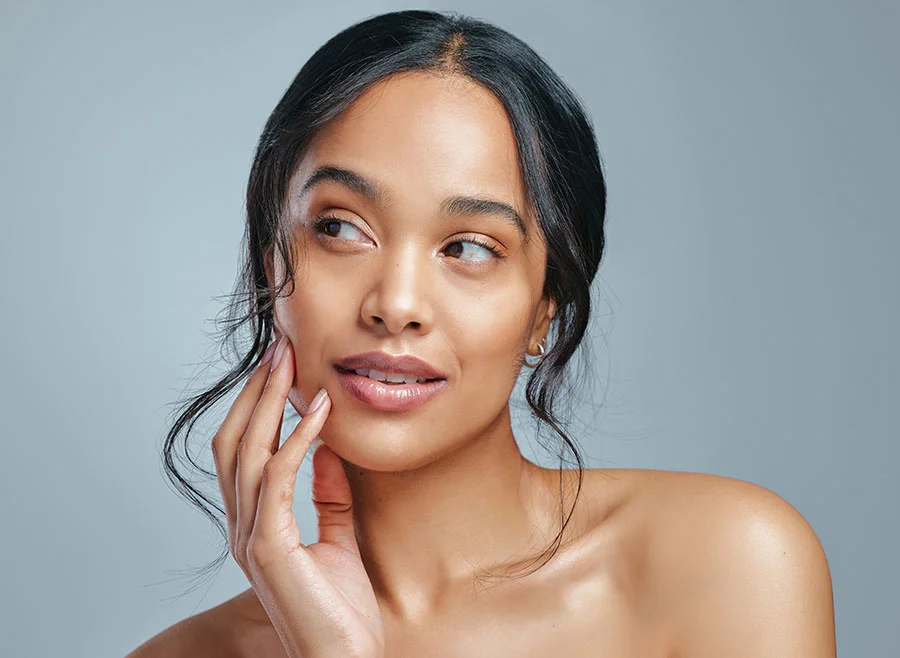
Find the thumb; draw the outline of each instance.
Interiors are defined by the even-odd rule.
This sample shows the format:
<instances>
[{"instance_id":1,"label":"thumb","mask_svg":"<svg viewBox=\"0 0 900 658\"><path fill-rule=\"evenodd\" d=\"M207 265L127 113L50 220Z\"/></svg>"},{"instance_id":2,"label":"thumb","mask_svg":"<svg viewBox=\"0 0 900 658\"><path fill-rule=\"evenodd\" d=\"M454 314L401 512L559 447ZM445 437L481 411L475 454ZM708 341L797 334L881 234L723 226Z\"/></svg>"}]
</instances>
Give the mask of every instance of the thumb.
<instances>
[{"instance_id":1,"label":"thumb","mask_svg":"<svg viewBox=\"0 0 900 658\"><path fill-rule=\"evenodd\" d=\"M340 457L323 443L313 452L312 465L313 472L312 481L312 500L318 516L319 541L334 544L359 555L359 551L354 526L351 489Z\"/></svg>"}]
</instances>

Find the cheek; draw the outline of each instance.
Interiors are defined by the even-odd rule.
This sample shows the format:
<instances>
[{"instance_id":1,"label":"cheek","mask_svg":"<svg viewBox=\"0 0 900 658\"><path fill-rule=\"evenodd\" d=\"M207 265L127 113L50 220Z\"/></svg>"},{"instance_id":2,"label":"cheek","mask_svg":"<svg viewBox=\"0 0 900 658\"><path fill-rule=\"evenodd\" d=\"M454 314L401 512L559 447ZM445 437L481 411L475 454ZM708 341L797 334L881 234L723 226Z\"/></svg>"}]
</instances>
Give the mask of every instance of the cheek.
<instances>
[{"instance_id":1,"label":"cheek","mask_svg":"<svg viewBox=\"0 0 900 658\"><path fill-rule=\"evenodd\" d=\"M329 282L318 282L312 277L298 277L293 295L276 301L276 312L280 325L291 339L296 361L295 368L294 390L291 400L298 412L302 411L321 386L328 382L332 374L326 358L330 347L333 353L335 337L347 335L347 328L355 327L359 304L353 300L354 291L346 287L335 285L333 279Z\"/></svg>"},{"instance_id":2,"label":"cheek","mask_svg":"<svg viewBox=\"0 0 900 658\"><path fill-rule=\"evenodd\" d=\"M528 290L520 290L510 286L504 286L502 292L493 292L479 297L477 303L468 302L457 315L455 343L464 381L490 381L500 394L507 395L512 389L518 368L516 357L523 345L529 321L529 310L532 304Z\"/></svg>"},{"instance_id":3,"label":"cheek","mask_svg":"<svg viewBox=\"0 0 900 658\"><path fill-rule=\"evenodd\" d=\"M335 334L335 330L342 327L352 326L358 307L353 301L357 292L352 286L352 282L342 278L342 273L317 261L315 248L311 246L309 253L299 256L306 261L295 271L295 283L291 297L278 299L276 307L279 319L291 338L299 343L307 343L319 351L323 348L323 338ZM298 345L298 353L303 346Z\"/></svg>"}]
</instances>

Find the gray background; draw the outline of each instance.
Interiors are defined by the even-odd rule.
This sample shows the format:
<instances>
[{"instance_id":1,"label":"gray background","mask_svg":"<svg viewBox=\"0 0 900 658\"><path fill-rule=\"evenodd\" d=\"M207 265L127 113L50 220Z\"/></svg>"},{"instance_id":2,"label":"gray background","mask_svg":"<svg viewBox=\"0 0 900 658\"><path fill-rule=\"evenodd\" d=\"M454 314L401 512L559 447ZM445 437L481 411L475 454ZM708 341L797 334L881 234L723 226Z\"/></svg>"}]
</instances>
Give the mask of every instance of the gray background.
<instances>
[{"instance_id":1,"label":"gray background","mask_svg":"<svg viewBox=\"0 0 900 658\"><path fill-rule=\"evenodd\" d=\"M491 2L421 3L417 6L459 10L497 22L535 47L586 101L596 127L609 183L608 248L597 284L600 303L592 336L599 383L594 412L583 410L588 465L709 472L752 481L778 493L805 515L824 545L833 574L839 651L844 656L900 656L897 430L900 245L898 222L898 4L885 2L578 2ZM218 537L205 519L174 494L162 477L159 454L172 404L216 354L211 323L235 279L243 219L242 197L255 141L268 114L305 60L332 34L363 17L406 6L391 2L93 2L22 2L5 2L0 17L0 197L2 204L3 409L5 458L0 463L3 585L0 642L2 656L121 656L176 621L229 598L249 585L231 560L209 588L172 600L189 586L185 579L166 583L173 571L204 563L216 554ZM295 505L305 537L316 536L305 462ZM550 466L549 455L523 446L528 455Z\"/></svg>"}]
</instances>

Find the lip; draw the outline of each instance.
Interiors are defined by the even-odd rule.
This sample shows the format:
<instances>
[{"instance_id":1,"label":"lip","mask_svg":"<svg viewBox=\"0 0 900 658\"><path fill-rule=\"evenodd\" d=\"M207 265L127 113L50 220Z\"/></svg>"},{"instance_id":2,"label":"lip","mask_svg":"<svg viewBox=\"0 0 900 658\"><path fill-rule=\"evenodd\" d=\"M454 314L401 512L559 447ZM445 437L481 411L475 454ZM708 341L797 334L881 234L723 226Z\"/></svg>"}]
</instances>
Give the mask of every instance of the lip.
<instances>
[{"instance_id":1,"label":"lip","mask_svg":"<svg viewBox=\"0 0 900 658\"><path fill-rule=\"evenodd\" d=\"M424 404L445 389L448 383L446 379L438 379L422 383L404 384L388 384L357 374L351 370L346 370L336 365L335 370L344 389L356 398L366 404L377 409L385 411L408 411Z\"/></svg>"},{"instance_id":2,"label":"lip","mask_svg":"<svg viewBox=\"0 0 900 658\"><path fill-rule=\"evenodd\" d=\"M429 379L447 380L447 376L428 363L411 355L391 355L385 352L375 351L370 351L341 359L335 362L336 366L346 370L365 369L374 369L388 373L406 373Z\"/></svg>"}]
</instances>

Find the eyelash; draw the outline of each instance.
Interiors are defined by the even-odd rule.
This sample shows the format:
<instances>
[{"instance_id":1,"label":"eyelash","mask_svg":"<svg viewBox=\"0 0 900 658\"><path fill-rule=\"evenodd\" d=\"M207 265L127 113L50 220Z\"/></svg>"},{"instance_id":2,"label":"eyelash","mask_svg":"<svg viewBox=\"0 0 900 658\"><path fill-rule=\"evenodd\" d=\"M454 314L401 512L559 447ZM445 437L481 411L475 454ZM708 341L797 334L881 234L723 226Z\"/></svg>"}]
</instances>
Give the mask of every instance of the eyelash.
<instances>
[{"instance_id":1,"label":"eyelash","mask_svg":"<svg viewBox=\"0 0 900 658\"><path fill-rule=\"evenodd\" d=\"M458 240L449 244L454 244L457 242L466 242L474 244L487 250L497 258L504 258L501 252L496 248L482 239L473 236L463 240ZM331 216L325 216L317 216L312 226L314 230L324 235L328 238L337 239L324 233L322 229L326 223L337 222L350 224L350 222Z\"/></svg>"}]
</instances>

